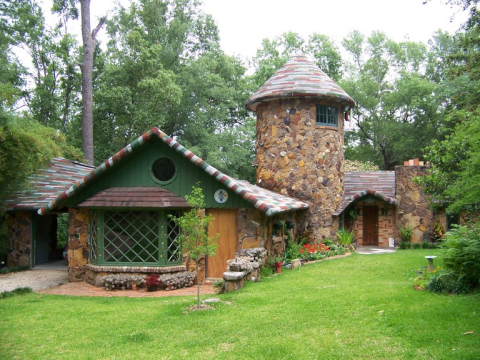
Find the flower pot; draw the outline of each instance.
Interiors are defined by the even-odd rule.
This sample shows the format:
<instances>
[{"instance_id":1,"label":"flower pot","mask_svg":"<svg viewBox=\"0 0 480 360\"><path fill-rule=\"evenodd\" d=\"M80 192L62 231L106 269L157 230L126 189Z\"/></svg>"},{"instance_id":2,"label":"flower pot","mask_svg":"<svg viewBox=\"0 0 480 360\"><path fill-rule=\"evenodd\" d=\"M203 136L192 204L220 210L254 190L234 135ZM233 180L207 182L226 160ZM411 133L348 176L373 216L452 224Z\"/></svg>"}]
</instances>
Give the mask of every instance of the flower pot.
<instances>
[{"instance_id":1,"label":"flower pot","mask_svg":"<svg viewBox=\"0 0 480 360\"><path fill-rule=\"evenodd\" d=\"M282 271L283 263L281 262L277 262L276 265L276 273L281 273Z\"/></svg>"}]
</instances>

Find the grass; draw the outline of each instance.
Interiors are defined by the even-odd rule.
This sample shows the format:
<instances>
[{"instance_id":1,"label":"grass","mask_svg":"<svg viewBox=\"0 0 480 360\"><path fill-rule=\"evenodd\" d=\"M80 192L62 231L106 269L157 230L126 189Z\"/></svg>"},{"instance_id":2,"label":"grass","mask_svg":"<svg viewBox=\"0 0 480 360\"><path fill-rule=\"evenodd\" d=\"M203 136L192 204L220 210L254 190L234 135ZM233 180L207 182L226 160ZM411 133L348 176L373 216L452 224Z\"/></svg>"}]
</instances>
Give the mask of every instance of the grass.
<instances>
[{"instance_id":1,"label":"grass","mask_svg":"<svg viewBox=\"0 0 480 360\"><path fill-rule=\"evenodd\" d=\"M385 255L354 255L313 264L266 279L259 283L246 285L244 289L236 293L219 295L222 302L212 311L188 311L189 306L195 303L195 298L94 298L28 294L0 300L0 358L7 359L298 359L480 359L480 294L456 296L441 295L413 290L412 279L416 270L427 263L425 255L441 255L441 250L407 250Z\"/></svg>"}]
</instances>

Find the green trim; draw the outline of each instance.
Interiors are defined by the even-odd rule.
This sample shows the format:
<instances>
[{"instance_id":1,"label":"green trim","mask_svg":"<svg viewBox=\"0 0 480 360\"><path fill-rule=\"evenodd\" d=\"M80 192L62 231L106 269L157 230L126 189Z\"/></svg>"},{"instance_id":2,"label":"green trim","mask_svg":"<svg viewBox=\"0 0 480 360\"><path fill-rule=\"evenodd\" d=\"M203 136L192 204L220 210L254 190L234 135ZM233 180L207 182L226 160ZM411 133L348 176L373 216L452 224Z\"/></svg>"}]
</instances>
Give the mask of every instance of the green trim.
<instances>
[{"instance_id":1,"label":"green trim","mask_svg":"<svg viewBox=\"0 0 480 360\"><path fill-rule=\"evenodd\" d=\"M30 252L30 267L33 268L35 267L36 246L36 230L38 215L34 213L32 216L30 234L30 243L31 247Z\"/></svg>"}]
</instances>

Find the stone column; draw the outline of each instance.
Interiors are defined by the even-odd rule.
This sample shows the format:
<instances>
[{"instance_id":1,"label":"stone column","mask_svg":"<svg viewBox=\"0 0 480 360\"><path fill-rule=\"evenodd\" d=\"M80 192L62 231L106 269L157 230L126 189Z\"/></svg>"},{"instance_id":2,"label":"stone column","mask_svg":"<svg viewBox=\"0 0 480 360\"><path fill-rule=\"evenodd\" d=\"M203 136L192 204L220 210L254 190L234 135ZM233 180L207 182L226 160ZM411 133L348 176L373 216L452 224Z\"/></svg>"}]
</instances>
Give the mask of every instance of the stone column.
<instances>
[{"instance_id":1,"label":"stone column","mask_svg":"<svg viewBox=\"0 0 480 360\"><path fill-rule=\"evenodd\" d=\"M31 267L31 246L32 236L33 216L33 212L15 212L9 214L7 220L8 233L7 258L7 266L10 267Z\"/></svg>"},{"instance_id":2,"label":"stone column","mask_svg":"<svg viewBox=\"0 0 480 360\"><path fill-rule=\"evenodd\" d=\"M89 253L89 245L88 240L90 219L88 210L84 209L79 210L70 208L69 213L68 254L68 278L70 282L84 281L85 274L85 270L84 266L88 263Z\"/></svg>"},{"instance_id":3,"label":"stone column","mask_svg":"<svg viewBox=\"0 0 480 360\"><path fill-rule=\"evenodd\" d=\"M396 225L397 229L396 240L398 241L401 239L399 229L403 226L411 226L413 229L413 234L411 240L412 243L420 243L425 239L431 239L433 234L434 222L434 215L429 206L429 201L427 197L423 192L423 188L413 181L414 177L424 176L426 173L426 167L417 160L416 162L411 161L412 165L397 166L395 169L396 187L396 198L398 202Z\"/></svg>"}]
</instances>

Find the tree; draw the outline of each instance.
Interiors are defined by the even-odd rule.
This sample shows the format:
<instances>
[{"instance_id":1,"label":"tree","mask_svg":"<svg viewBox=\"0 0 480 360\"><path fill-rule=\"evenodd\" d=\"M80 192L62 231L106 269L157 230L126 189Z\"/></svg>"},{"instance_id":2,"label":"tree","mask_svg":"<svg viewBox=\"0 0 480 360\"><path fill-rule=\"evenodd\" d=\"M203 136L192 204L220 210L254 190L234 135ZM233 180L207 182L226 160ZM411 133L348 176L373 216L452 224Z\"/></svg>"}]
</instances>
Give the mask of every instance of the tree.
<instances>
[{"instance_id":1,"label":"tree","mask_svg":"<svg viewBox=\"0 0 480 360\"><path fill-rule=\"evenodd\" d=\"M439 85L427 77L425 73L428 63L427 49L425 45L408 41L397 43L389 39L382 32L374 32L367 38L357 31L353 31L342 43L350 56L350 60L346 63L346 79L338 84L356 101L353 119L355 129L346 131L346 157L352 160L366 161L370 160L384 170L392 169L406 159L422 156L422 147L429 144L432 140L443 136L441 111L442 99L437 95Z\"/></svg>"},{"instance_id":2,"label":"tree","mask_svg":"<svg viewBox=\"0 0 480 360\"><path fill-rule=\"evenodd\" d=\"M119 7L107 23L108 47L103 59L104 65L98 76L95 89L95 146L98 156L105 157L123 147L152 127L157 126L205 159L220 159L214 155L231 148L238 150L234 156L244 157L243 149L238 149L228 134L232 132L242 134L241 139L235 144L243 143L244 136L254 139L254 134L242 135L254 128L244 125L251 116L243 105L251 92L244 76L246 69L238 59L224 54L220 48L217 28L210 16L203 14L195 1L176 1L139 0L132 2L128 8ZM221 160L215 163L223 170ZM225 151L223 155L228 159L231 155ZM248 146L248 151L253 151L253 147ZM226 161L229 165L235 161Z\"/></svg>"},{"instance_id":3,"label":"tree","mask_svg":"<svg viewBox=\"0 0 480 360\"><path fill-rule=\"evenodd\" d=\"M185 255L195 262L196 267L197 289L197 308L200 308L200 292L199 263L200 259L215 255L217 244L218 233L213 239L208 236L208 228L210 224L214 219L211 215L205 215L204 212L205 207L204 196L199 184L193 186L191 195L184 196L191 208L181 216L171 216L172 221L181 228L180 236L176 238L179 245Z\"/></svg>"},{"instance_id":4,"label":"tree","mask_svg":"<svg viewBox=\"0 0 480 360\"><path fill-rule=\"evenodd\" d=\"M302 38L299 34L292 32L287 32L271 40L265 38L262 42L262 47L257 51L256 55L252 60L252 64L256 71L252 77L255 82L255 91L261 86L283 65L288 61L293 54L297 53L301 53L310 57L314 62L318 66L330 77L335 81L339 80L342 74L341 69L341 56L338 48L328 36L314 33L306 40Z\"/></svg>"},{"instance_id":5,"label":"tree","mask_svg":"<svg viewBox=\"0 0 480 360\"><path fill-rule=\"evenodd\" d=\"M436 141L426 149L426 158L431 162L432 166L427 175L416 180L422 185L433 200L432 205L438 207L445 207L449 213L462 213L476 215L480 209L480 134L480 114L479 110L480 98L479 86L480 82L480 54L479 50L480 38L480 14L474 6L470 11L471 15L463 30L456 34L453 46L454 50L446 59L443 93L448 97L448 104L446 108L446 122L451 128L450 134L442 141ZM458 1L467 5L478 3L475 1Z\"/></svg>"},{"instance_id":6,"label":"tree","mask_svg":"<svg viewBox=\"0 0 480 360\"><path fill-rule=\"evenodd\" d=\"M80 66L82 73L82 136L83 150L87 163L94 165L93 131L93 87L92 83L93 65L93 58L96 39L96 35L106 21L105 17L101 18L98 24L92 31L90 21L90 0L79 0L81 5L81 18L82 28L83 50L83 59Z\"/></svg>"}]
</instances>

